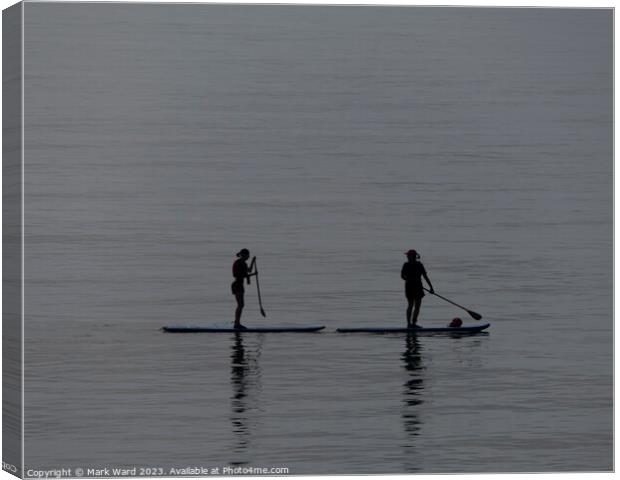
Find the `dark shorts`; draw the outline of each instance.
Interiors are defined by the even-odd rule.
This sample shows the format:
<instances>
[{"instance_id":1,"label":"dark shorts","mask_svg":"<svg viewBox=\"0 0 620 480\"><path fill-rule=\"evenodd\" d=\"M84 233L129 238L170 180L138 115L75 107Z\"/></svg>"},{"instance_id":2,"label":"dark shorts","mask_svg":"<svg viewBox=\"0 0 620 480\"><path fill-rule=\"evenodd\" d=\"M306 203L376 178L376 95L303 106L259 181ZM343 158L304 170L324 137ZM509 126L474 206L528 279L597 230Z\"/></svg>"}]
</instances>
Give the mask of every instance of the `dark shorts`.
<instances>
[{"instance_id":1,"label":"dark shorts","mask_svg":"<svg viewBox=\"0 0 620 480\"><path fill-rule=\"evenodd\" d=\"M425 296L423 288L421 284L413 284L405 283L405 294L407 299L411 300L416 299L420 299Z\"/></svg>"},{"instance_id":2,"label":"dark shorts","mask_svg":"<svg viewBox=\"0 0 620 480\"><path fill-rule=\"evenodd\" d=\"M241 294L242 296L244 293L244 287L243 282L238 282L236 281L231 284L231 290L232 294L236 296Z\"/></svg>"}]
</instances>

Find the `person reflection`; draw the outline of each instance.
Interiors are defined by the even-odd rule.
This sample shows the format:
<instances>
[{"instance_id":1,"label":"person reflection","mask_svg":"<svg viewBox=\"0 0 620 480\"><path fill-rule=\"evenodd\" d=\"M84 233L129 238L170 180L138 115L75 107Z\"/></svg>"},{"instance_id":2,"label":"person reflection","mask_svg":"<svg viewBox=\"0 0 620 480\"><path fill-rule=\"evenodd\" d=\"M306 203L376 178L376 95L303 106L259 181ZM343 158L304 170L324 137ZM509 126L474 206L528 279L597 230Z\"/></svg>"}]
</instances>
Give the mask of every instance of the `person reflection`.
<instances>
[{"instance_id":1,"label":"person reflection","mask_svg":"<svg viewBox=\"0 0 620 480\"><path fill-rule=\"evenodd\" d=\"M257 423L256 416L258 412L258 398L257 394L260 389L260 372L258 361L260 354L260 343L254 355L248 355L240 333L234 333L231 356L231 385L232 389L231 404L231 414L230 419L235 440L235 445L230 465L243 465L248 463L247 456L250 445L252 431L251 427Z\"/></svg>"},{"instance_id":2,"label":"person reflection","mask_svg":"<svg viewBox=\"0 0 620 480\"><path fill-rule=\"evenodd\" d=\"M420 469L420 459L416 458L415 452L416 438L419 434L421 423L419 416L419 411L420 405L424 402L421 395L424 387L422 374L424 367L422 366L421 351L419 341L416 335L408 334L406 338L406 347L401 356L403 361L404 367L408 374L407 379L403 386L403 401L402 416L405 434L405 441L404 446L406 463L405 467L406 471L415 471Z\"/></svg>"}]
</instances>

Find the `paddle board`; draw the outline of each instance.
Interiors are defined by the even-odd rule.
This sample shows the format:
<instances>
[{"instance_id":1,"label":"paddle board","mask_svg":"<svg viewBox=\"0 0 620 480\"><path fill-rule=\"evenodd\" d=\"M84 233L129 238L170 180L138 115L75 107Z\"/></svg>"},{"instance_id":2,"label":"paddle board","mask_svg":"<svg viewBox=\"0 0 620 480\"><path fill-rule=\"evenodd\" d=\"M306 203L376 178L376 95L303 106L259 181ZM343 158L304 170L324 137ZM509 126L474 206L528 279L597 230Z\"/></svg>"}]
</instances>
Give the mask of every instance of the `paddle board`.
<instances>
[{"instance_id":1,"label":"paddle board","mask_svg":"<svg viewBox=\"0 0 620 480\"><path fill-rule=\"evenodd\" d=\"M164 326L161 330L171 333L298 333L317 332L325 328L324 326L313 326L297 327L293 326L255 327L248 326L246 329L237 329L230 327L204 326Z\"/></svg>"},{"instance_id":2,"label":"paddle board","mask_svg":"<svg viewBox=\"0 0 620 480\"><path fill-rule=\"evenodd\" d=\"M390 327L360 328L356 327L352 328L338 328L336 332L345 333L410 333L415 334L438 333L470 334L480 332L488 328L491 325L487 323L486 324L455 327L427 327L411 329L406 328Z\"/></svg>"}]
</instances>

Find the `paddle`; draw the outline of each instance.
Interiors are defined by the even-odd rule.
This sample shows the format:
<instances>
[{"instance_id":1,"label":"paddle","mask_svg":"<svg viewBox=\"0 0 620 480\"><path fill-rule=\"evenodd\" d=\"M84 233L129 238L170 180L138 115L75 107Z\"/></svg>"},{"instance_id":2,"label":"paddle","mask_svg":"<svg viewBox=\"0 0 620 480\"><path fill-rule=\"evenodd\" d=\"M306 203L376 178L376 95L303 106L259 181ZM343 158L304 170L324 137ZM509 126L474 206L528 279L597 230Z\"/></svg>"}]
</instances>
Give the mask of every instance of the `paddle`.
<instances>
[{"instance_id":1,"label":"paddle","mask_svg":"<svg viewBox=\"0 0 620 480\"><path fill-rule=\"evenodd\" d=\"M261 316L266 317L266 314L264 309L263 309L261 296L259 282L259 278L257 269L256 264L256 257L254 257L252 261L252 267L253 265L256 269L256 270L254 274L256 278L256 283L258 298Z\"/></svg>"},{"instance_id":2,"label":"paddle","mask_svg":"<svg viewBox=\"0 0 620 480\"><path fill-rule=\"evenodd\" d=\"M468 312L469 315L476 320L481 320L483 316L462 306L444 297L425 288L424 289L424 290L450 303Z\"/></svg>"}]
</instances>

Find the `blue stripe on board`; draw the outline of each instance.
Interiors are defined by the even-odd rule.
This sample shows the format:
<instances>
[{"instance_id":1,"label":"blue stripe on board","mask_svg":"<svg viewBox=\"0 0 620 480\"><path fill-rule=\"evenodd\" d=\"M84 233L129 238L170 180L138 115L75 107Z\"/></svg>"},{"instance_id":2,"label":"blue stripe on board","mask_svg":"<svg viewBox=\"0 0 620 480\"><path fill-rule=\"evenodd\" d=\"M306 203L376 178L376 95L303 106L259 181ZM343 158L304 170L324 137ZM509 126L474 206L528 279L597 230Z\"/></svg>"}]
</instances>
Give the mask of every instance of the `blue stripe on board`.
<instances>
[{"instance_id":1,"label":"blue stripe on board","mask_svg":"<svg viewBox=\"0 0 620 480\"><path fill-rule=\"evenodd\" d=\"M491 325L487 323L487 324L468 326L464 326L455 328L451 327L431 327L411 329L395 327L355 328L338 328L336 332L345 333L412 333L416 334L433 333L477 333L483 331Z\"/></svg>"},{"instance_id":2,"label":"blue stripe on board","mask_svg":"<svg viewBox=\"0 0 620 480\"><path fill-rule=\"evenodd\" d=\"M325 328L324 326L288 327L248 327L245 329L237 329L230 327L216 327L184 326L165 326L161 330L171 333L288 333L293 333L316 332Z\"/></svg>"}]
</instances>

